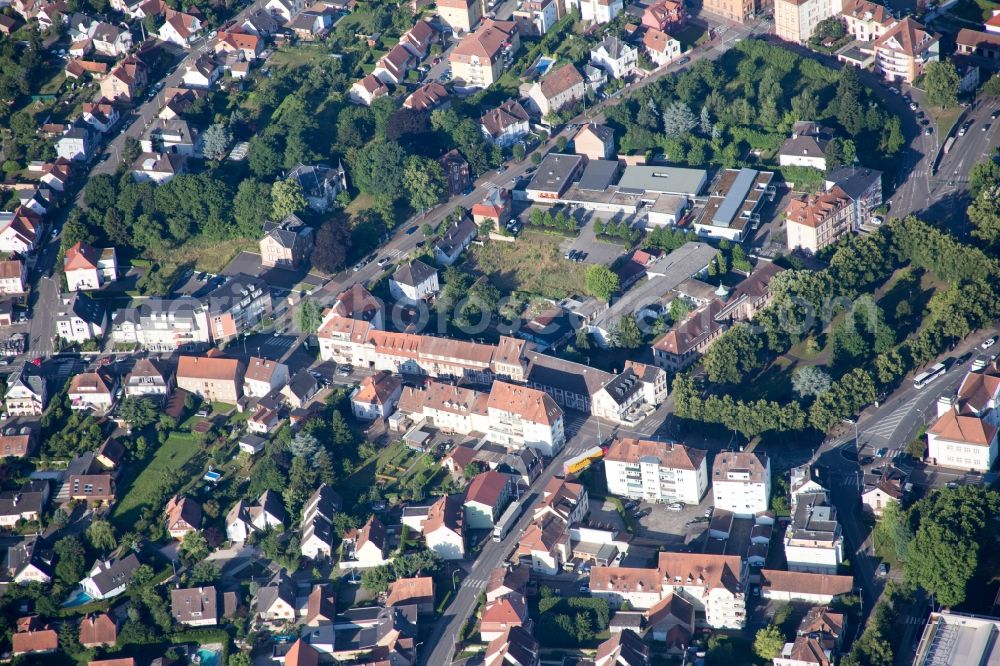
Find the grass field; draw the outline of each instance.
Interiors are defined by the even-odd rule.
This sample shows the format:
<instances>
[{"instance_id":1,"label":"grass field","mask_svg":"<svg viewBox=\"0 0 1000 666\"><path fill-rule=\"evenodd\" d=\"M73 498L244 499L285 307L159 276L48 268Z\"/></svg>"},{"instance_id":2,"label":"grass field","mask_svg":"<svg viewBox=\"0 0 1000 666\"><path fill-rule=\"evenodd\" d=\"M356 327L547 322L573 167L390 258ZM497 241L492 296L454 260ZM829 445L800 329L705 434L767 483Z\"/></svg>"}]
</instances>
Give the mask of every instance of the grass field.
<instances>
[{"instance_id":1,"label":"grass field","mask_svg":"<svg viewBox=\"0 0 1000 666\"><path fill-rule=\"evenodd\" d=\"M157 259L168 272L173 266L185 264L192 264L195 270L204 271L217 274L238 254L243 251L258 251L258 241L249 239L229 239L207 244L204 240L189 243L179 248L171 250L169 255Z\"/></svg>"},{"instance_id":2,"label":"grass field","mask_svg":"<svg viewBox=\"0 0 1000 666\"><path fill-rule=\"evenodd\" d=\"M586 264L570 262L564 259L559 247L562 237L548 234L526 231L515 243L492 242L482 246L472 246L470 262L479 271L489 276L491 282L503 292L521 291L540 296L557 299L573 294L585 294L585 280Z\"/></svg>"},{"instance_id":3,"label":"grass field","mask_svg":"<svg viewBox=\"0 0 1000 666\"><path fill-rule=\"evenodd\" d=\"M163 485L170 477L183 471L185 467L200 450L197 438L189 433L174 432L168 438L156 451L152 459L137 476L127 480L119 489L119 493L124 493L114 510L113 519L119 526L129 526L134 524L142 510L155 496L155 491ZM181 474L186 478L193 475Z\"/></svg>"},{"instance_id":4,"label":"grass field","mask_svg":"<svg viewBox=\"0 0 1000 666\"><path fill-rule=\"evenodd\" d=\"M987 0L962 0L950 9L949 12L955 15L970 21L978 23L988 20L992 15L993 9L1000 9L1000 3Z\"/></svg>"}]
</instances>

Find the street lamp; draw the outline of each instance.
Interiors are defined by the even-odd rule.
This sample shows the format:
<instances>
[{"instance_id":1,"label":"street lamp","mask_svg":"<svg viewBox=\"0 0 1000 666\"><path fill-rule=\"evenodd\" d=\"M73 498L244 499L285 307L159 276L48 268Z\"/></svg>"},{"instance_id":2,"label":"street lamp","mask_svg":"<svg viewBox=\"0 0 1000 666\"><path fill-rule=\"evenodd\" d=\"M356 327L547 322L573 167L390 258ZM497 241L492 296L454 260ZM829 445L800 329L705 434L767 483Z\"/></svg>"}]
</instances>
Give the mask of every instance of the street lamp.
<instances>
[{"instance_id":1,"label":"street lamp","mask_svg":"<svg viewBox=\"0 0 1000 666\"><path fill-rule=\"evenodd\" d=\"M455 578L458 574L459 572L457 569L453 571L452 577L453 589L453 593L457 588L457 584Z\"/></svg>"},{"instance_id":2,"label":"street lamp","mask_svg":"<svg viewBox=\"0 0 1000 666\"><path fill-rule=\"evenodd\" d=\"M858 424L857 420L854 420L845 418L842 422L851 424L854 427L856 448L860 448L859 445L859 439Z\"/></svg>"}]
</instances>

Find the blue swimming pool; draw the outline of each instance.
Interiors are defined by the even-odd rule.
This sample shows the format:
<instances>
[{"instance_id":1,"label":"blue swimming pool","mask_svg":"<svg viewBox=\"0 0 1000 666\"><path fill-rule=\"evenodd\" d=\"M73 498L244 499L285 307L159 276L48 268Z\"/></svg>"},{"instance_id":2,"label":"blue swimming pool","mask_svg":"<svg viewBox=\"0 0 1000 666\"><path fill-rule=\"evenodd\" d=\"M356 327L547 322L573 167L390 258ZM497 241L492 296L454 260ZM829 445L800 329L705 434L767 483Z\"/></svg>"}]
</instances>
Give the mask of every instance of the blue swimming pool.
<instances>
[{"instance_id":1,"label":"blue swimming pool","mask_svg":"<svg viewBox=\"0 0 1000 666\"><path fill-rule=\"evenodd\" d=\"M63 607L75 607L83 605L93 601L92 597L82 589L76 589L73 593L63 604Z\"/></svg>"},{"instance_id":2,"label":"blue swimming pool","mask_svg":"<svg viewBox=\"0 0 1000 666\"><path fill-rule=\"evenodd\" d=\"M210 650L205 648L201 648L196 652L200 666L217 666L218 660L219 652L215 650Z\"/></svg>"},{"instance_id":3,"label":"blue swimming pool","mask_svg":"<svg viewBox=\"0 0 1000 666\"><path fill-rule=\"evenodd\" d=\"M541 76L545 75L551 66L554 64L555 60L552 58L541 56L536 64L536 69L537 73Z\"/></svg>"}]
</instances>

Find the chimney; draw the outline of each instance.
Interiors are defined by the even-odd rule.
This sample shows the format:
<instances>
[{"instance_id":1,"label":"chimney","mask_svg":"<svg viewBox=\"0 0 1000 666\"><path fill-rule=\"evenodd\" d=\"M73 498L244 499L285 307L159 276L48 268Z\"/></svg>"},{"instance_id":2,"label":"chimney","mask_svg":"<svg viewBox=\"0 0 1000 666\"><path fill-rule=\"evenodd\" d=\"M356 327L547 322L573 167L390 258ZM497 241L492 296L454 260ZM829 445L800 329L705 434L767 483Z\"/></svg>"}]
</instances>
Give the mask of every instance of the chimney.
<instances>
[{"instance_id":1,"label":"chimney","mask_svg":"<svg viewBox=\"0 0 1000 666\"><path fill-rule=\"evenodd\" d=\"M955 406L955 399L951 396L945 395L938 398L937 403L937 416L939 417L952 410Z\"/></svg>"}]
</instances>

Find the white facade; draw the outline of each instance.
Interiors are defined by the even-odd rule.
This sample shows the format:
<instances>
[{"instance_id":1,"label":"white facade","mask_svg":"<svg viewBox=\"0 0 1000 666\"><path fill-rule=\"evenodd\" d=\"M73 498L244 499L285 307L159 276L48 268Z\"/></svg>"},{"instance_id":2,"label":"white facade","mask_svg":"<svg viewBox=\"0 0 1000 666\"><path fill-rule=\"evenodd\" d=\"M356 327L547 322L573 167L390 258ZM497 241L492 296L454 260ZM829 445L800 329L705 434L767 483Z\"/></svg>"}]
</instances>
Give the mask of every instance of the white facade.
<instances>
[{"instance_id":1,"label":"white facade","mask_svg":"<svg viewBox=\"0 0 1000 666\"><path fill-rule=\"evenodd\" d=\"M519 414L490 407L489 412L489 423L488 438L492 441L515 449L526 447L536 449L543 456L552 457L562 449L566 440L564 430L563 416L560 409L559 416L550 423L530 421Z\"/></svg>"},{"instance_id":2,"label":"white facade","mask_svg":"<svg viewBox=\"0 0 1000 666\"><path fill-rule=\"evenodd\" d=\"M768 510L771 485L771 471L769 457L750 453L723 452L718 454L714 463L712 480L715 508L729 511L741 518L748 518Z\"/></svg>"},{"instance_id":3,"label":"white facade","mask_svg":"<svg viewBox=\"0 0 1000 666\"><path fill-rule=\"evenodd\" d=\"M994 430L988 445L966 441L958 441L938 435L928 431L927 436L928 447L927 456L934 464L944 467L973 470L984 473L989 471L998 454L998 434Z\"/></svg>"},{"instance_id":4,"label":"white facade","mask_svg":"<svg viewBox=\"0 0 1000 666\"><path fill-rule=\"evenodd\" d=\"M638 49L628 44L621 42L618 53L610 54L603 43L593 49L590 54L590 62L605 71L610 78L620 79L631 73L637 65L638 59Z\"/></svg>"},{"instance_id":5,"label":"white facade","mask_svg":"<svg viewBox=\"0 0 1000 666\"><path fill-rule=\"evenodd\" d=\"M578 6L580 10L582 20L599 24L609 23L623 11L623 0L566 0L567 9Z\"/></svg>"},{"instance_id":6,"label":"white facade","mask_svg":"<svg viewBox=\"0 0 1000 666\"><path fill-rule=\"evenodd\" d=\"M663 455L658 455L652 450L646 451L638 458L626 459L615 456L616 445L612 445L605 459L604 466L608 492L618 496L654 502L672 502L679 501L689 504L698 504L708 490L708 476L705 452L701 451L690 457L685 453L677 456L669 454L672 447L687 449L681 445L649 442L663 449ZM680 465L673 462L674 458L693 463L692 465Z\"/></svg>"},{"instance_id":7,"label":"white facade","mask_svg":"<svg viewBox=\"0 0 1000 666\"><path fill-rule=\"evenodd\" d=\"M442 526L437 529L430 532L425 532L424 537L427 548L436 552L442 556L445 560L459 560L465 558L465 545L463 536L457 533L446 526Z\"/></svg>"}]
</instances>

